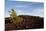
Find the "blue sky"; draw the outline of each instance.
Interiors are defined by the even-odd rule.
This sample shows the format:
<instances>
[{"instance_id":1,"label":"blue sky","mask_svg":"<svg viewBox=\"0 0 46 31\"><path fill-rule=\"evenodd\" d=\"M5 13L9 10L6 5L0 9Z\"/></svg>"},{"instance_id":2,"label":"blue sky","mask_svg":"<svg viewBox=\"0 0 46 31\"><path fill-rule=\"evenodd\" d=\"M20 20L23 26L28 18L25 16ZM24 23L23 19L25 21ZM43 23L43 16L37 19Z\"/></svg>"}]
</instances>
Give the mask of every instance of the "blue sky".
<instances>
[{"instance_id":1,"label":"blue sky","mask_svg":"<svg viewBox=\"0 0 46 31\"><path fill-rule=\"evenodd\" d=\"M20 1L10 1L6 0L5 5L5 17L8 17L9 16L9 12L7 11L11 11L12 8L14 8L18 16L19 15L27 15L38 16L43 17L44 13L44 3L38 2L32 2Z\"/></svg>"}]
</instances>

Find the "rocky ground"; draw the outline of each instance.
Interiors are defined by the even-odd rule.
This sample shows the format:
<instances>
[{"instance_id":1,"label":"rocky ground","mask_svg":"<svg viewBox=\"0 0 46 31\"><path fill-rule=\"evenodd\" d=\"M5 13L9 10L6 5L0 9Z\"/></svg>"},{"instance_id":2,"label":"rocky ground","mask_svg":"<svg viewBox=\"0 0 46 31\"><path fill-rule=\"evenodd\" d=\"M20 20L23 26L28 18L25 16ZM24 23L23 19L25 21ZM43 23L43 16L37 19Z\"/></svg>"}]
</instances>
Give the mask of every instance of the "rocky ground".
<instances>
[{"instance_id":1,"label":"rocky ground","mask_svg":"<svg viewBox=\"0 0 46 31\"><path fill-rule=\"evenodd\" d=\"M7 18L6 20L5 18L5 29L6 31L11 30L19 30L30 29L39 29L44 28L44 19L40 17L30 16L19 16L23 18L23 21L22 21L20 26L16 26L15 24L9 22L11 21Z\"/></svg>"}]
</instances>

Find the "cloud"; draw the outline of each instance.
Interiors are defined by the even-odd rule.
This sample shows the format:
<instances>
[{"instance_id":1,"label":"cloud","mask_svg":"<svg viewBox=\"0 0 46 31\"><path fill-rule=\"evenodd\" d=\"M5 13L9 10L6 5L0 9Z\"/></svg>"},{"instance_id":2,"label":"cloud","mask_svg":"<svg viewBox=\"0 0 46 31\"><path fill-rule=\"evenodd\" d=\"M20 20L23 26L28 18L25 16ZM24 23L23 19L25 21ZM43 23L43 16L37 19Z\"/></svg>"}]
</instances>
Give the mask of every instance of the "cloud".
<instances>
[{"instance_id":1,"label":"cloud","mask_svg":"<svg viewBox=\"0 0 46 31\"><path fill-rule=\"evenodd\" d=\"M20 9L16 10L17 15L25 15L36 16L44 17L44 9L40 8L42 9L34 9L31 11L19 10ZM9 15L8 13L7 16L4 17L9 17Z\"/></svg>"},{"instance_id":2,"label":"cloud","mask_svg":"<svg viewBox=\"0 0 46 31\"><path fill-rule=\"evenodd\" d=\"M22 1L18 0L20 1L16 0L9 0L11 1L7 1L9 2L5 4L7 4L6 10L7 10L6 13L7 13L6 16L9 16L9 13L7 12L9 9L8 8L12 9L10 8L16 8L17 15L27 15L38 16L42 16L42 18L44 13L43 10L43 6L44 8L43 3L35 2L29 2L31 1L27 2L29 1L27 0L23 1L25 0ZM26 2L24 1L28 1Z\"/></svg>"},{"instance_id":3,"label":"cloud","mask_svg":"<svg viewBox=\"0 0 46 31\"><path fill-rule=\"evenodd\" d=\"M17 15L29 15L36 16L45 17L43 16L44 14L44 9L35 9L30 12L28 10L28 12L23 10L19 10L15 11L17 12Z\"/></svg>"},{"instance_id":4,"label":"cloud","mask_svg":"<svg viewBox=\"0 0 46 31\"><path fill-rule=\"evenodd\" d=\"M35 9L32 11L32 15L43 17L44 13L44 9Z\"/></svg>"},{"instance_id":5,"label":"cloud","mask_svg":"<svg viewBox=\"0 0 46 31\"><path fill-rule=\"evenodd\" d=\"M25 12L23 10L16 10L17 15L21 15Z\"/></svg>"}]
</instances>

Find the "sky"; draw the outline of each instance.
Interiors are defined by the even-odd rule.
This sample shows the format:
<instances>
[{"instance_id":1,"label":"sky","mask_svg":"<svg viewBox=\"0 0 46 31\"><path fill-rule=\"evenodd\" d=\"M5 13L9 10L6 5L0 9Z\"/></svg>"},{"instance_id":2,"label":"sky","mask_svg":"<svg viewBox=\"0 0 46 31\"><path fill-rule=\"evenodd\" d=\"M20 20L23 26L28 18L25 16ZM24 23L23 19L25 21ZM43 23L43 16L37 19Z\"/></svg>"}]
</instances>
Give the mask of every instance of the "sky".
<instances>
[{"instance_id":1,"label":"sky","mask_svg":"<svg viewBox=\"0 0 46 31\"><path fill-rule=\"evenodd\" d=\"M27 1L32 2L30 1L35 2L44 2L44 0L7 0L10 1Z\"/></svg>"},{"instance_id":2,"label":"sky","mask_svg":"<svg viewBox=\"0 0 46 31\"><path fill-rule=\"evenodd\" d=\"M15 10L18 16L19 15L24 15L37 16L44 17L44 3L42 2L34 2L22 1L15 1L11 0L13 1L9 0L11 1L7 0L5 2L5 17L9 17L9 12L7 12L12 10L10 9L15 9Z\"/></svg>"}]
</instances>

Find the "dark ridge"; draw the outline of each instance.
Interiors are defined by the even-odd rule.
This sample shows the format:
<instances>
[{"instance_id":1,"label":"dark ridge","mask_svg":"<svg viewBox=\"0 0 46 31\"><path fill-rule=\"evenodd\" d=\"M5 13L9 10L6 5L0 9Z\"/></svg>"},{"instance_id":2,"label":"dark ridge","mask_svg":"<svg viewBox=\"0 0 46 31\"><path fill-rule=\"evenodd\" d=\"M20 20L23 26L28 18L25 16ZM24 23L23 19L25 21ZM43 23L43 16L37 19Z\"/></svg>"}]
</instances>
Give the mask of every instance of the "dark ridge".
<instances>
[{"instance_id":1,"label":"dark ridge","mask_svg":"<svg viewBox=\"0 0 46 31\"><path fill-rule=\"evenodd\" d=\"M17 26L13 24L12 22L10 22L10 19L9 19L10 17L7 17L5 18L5 25L7 30L8 29L8 30L22 30L22 29L40 29L40 28L44 28L44 18L43 17L39 17L39 16L28 16L28 15L19 15L19 17L22 17L23 18L23 21L21 22L21 25L19 26L19 28L17 28ZM9 26L11 26L10 28ZM9 28L8 27L9 27Z\"/></svg>"}]
</instances>

